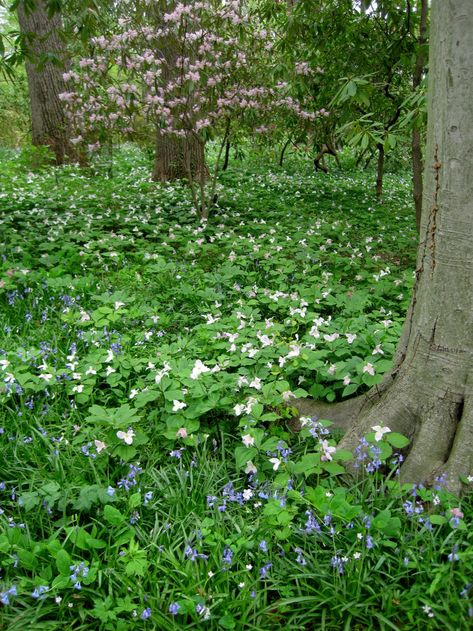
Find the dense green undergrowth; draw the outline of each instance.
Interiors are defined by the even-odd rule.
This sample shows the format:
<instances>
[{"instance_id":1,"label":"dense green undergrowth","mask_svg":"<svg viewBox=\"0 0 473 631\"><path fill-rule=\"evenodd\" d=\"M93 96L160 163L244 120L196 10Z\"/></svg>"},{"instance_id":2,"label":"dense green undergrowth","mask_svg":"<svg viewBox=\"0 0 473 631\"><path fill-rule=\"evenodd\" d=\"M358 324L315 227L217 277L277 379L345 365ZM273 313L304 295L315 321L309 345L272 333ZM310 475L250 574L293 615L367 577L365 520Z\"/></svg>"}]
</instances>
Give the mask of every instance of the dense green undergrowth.
<instances>
[{"instance_id":1,"label":"dense green undergrowth","mask_svg":"<svg viewBox=\"0 0 473 631\"><path fill-rule=\"evenodd\" d=\"M198 222L185 187L177 184L159 187L148 180L149 167L141 154L130 147L120 154L113 179L72 167L31 173L16 160L6 161L0 178L0 403L1 407L0 550L0 619L5 629L308 629L470 629L472 552L468 501L461 507L438 480L435 489L399 485L396 474L407 440L379 426L353 454L339 450L327 422L302 418L303 431L292 431L293 397L308 396L334 401L358 394L379 383L390 365L408 303L414 267L416 244L408 176L388 175L383 205L373 201L371 174L348 171L315 175L296 160L285 169L262 167L257 157L222 174L216 210L208 223ZM355 479L342 478L344 461L354 456L360 475Z\"/></svg>"}]
</instances>

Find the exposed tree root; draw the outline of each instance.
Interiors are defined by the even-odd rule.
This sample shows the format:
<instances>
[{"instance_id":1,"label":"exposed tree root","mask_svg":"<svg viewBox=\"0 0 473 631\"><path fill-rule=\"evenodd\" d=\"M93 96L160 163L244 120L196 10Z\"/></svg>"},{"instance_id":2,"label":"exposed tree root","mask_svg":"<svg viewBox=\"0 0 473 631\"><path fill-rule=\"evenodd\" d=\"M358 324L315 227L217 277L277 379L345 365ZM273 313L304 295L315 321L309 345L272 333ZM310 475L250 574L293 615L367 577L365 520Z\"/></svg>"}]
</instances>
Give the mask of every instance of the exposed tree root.
<instances>
[{"instance_id":1,"label":"exposed tree root","mask_svg":"<svg viewBox=\"0 0 473 631\"><path fill-rule=\"evenodd\" d=\"M346 431L354 423L360 412L363 406L367 401L366 394L358 397L344 401L332 404L321 401L308 398L300 398L291 403L292 407L296 408L301 416L315 417L332 421L335 428L344 430ZM298 418L292 425L294 429L299 429Z\"/></svg>"},{"instance_id":2,"label":"exposed tree root","mask_svg":"<svg viewBox=\"0 0 473 631\"><path fill-rule=\"evenodd\" d=\"M316 416L333 421L334 427L346 431L339 447L354 452L361 438L371 432L374 425L388 426L391 431L402 433L411 440L406 459L401 468L401 478L403 482L432 483L436 477L445 474L447 481L447 488L457 494L461 491L460 475L466 477L472 473L473 417L473 404L470 397L463 403L463 389L423 388L422 370L404 364L394 378L387 378L383 385L357 398L334 404L300 398L293 404L303 416ZM428 370L435 372L431 365Z\"/></svg>"}]
</instances>

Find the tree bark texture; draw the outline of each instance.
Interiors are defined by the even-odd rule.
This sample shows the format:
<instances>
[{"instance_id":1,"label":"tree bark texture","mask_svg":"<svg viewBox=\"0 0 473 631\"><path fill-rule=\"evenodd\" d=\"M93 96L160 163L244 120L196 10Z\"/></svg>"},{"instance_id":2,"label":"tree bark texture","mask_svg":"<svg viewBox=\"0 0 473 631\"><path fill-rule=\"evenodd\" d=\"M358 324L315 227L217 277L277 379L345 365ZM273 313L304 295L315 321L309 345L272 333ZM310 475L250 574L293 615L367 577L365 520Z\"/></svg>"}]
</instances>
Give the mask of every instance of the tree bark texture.
<instances>
[{"instance_id":1,"label":"tree bark texture","mask_svg":"<svg viewBox=\"0 0 473 631\"><path fill-rule=\"evenodd\" d=\"M423 166L422 145L421 130L416 127L412 131L411 145L412 155L413 183L413 194L416 216L416 227L418 232L420 231L422 204L423 181L422 176ZM415 91L421 83L423 73L425 69L426 57L424 49L427 39L427 30L428 4L427 0L420 0L420 18L418 43L419 49L416 58L412 84Z\"/></svg>"},{"instance_id":2,"label":"tree bark texture","mask_svg":"<svg viewBox=\"0 0 473 631\"><path fill-rule=\"evenodd\" d=\"M230 140L227 140L225 144L225 148L224 161L222 168L223 171L226 171L228 167L229 163L230 155L231 144Z\"/></svg>"},{"instance_id":3,"label":"tree bark texture","mask_svg":"<svg viewBox=\"0 0 473 631\"><path fill-rule=\"evenodd\" d=\"M372 426L382 424L411 438L411 447L401 470L402 480L410 482L431 481L435 475L445 472L450 490L459 492L461 488L459 477L473 474L473 13L470 0L432 0L427 143L425 160L423 205L420 238L412 300L393 370L378 394L376 389L369 393L369 401L342 441L342 447L354 449L361 437L370 431Z\"/></svg>"},{"instance_id":4,"label":"tree bark texture","mask_svg":"<svg viewBox=\"0 0 473 631\"><path fill-rule=\"evenodd\" d=\"M155 161L152 176L153 180L164 182L183 179L191 182L200 180L208 177L208 171L205 161L205 154L202 142L193 134L188 135L185 139L174 135L163 134L159 128L156 133L155 152ZM165 62L162 77L163 81L172 81L178 71L176 61L178 55L176 42L169 40L166 47L162 52Z\"/></svg>"},{"instance_id":5,"label":"tree bark texture","mask_svg":"<svg viewBox=\"0 0 473 631\"><path fill-rule=\"evenodd\" d=\"M207 178L207 170L204 152L202 144L195 138L185 139L160 133L158 129L156 138L155 159L153 173L153 180L158 181L165 182L182 179L189 179L190 174L193 180L199 181L202 171Z\"/></svg>"},{"instance_id":6,"label":"tree bark texture","mask_svg":"<svg viewBox=\"0 0 473 631\"><path fill-rule=\"evenodd\" d=\"M336 146L334 142L330 140L324 143L317 154L314 159L314 166L316 173L319 169L325 173L328 173L328 167L326 167L324 160L326 155L330 155L334 157L338 167L340 168L340 162L337 151Z\"/></svg>"},{"instance_id":7,"label":"tree bark texture","mask_svg":"<svg viewBox=\"0 0 473 631\"><path fill-rule=\"evenodd\" d=\"M77 157L70 140L69 128L63 104L59 98L59 94L67 90L62 76L66 65L65 45L60 38L61 18L57 12L50 18L44 0L36 0L34 10L26 10L22 2L18 6L18 14L20 30L25 39L27 56L26 67L31 109L32 131L32 143L37 146L49 146L54 153L58 165ZM57 62L45 61L46 56L54 55Z\"/></svg>"}]
</instances>

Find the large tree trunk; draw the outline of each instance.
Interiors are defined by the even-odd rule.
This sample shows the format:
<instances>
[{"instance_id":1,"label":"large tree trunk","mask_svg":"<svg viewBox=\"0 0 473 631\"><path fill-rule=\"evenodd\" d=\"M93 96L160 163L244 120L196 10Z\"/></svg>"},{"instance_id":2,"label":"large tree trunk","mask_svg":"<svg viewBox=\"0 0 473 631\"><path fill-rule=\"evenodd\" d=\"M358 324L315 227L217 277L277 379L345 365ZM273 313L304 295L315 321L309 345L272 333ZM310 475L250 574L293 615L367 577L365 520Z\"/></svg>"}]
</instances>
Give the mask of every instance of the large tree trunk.
<instances>
[{"instance_id":1,"label":"large tree trunk","mask_svg":"<svg viewBox=\"0 0 473 631\"><path fill-rule=\"evenodd\" d=\"M54 152L57 164L61 164L69 159L76 159L76 153L70 143L70 134L63 103L59 98L59 94L67 90L62 76L65 68L66 60L65 47L59 36L61 25L60 15L56 13L49 17L44 0L36 0L34 10L26 10L22 2L18 6L18 15L21 33L25 37L27 58L26 67L30 99L32 123L32 143L37 146L48 146ZM46 57L52 55L56 62L45 61Z\"/></svg>"},{"instance_id":2,"label":"large tree trunk","mask_svg":"<svg viewBox=\"0 0 473 631\"><path fill-rule=\"evenodd\" d=\"M355 424L344 437L341 446L353 449L372 426L382 424L411 438L411 448L401 469L402 480L413 482L428 481L440 473L445 473L451 490L460 491L459 475L467 476L473 473L473 134L473 13L470 0L432 0L428 120L424 196L415 285L409 312L394 368L380 395L371 392L371 403L365 406Z\"/></svg>"},{"instance_id":3,"label":"large tree trunk","mask_svg":"<svg viewBox=\"0 0 473 631\"><path fill-rule=\"evenodd\" d=\"M416 227L418 232L420 231L422 204L423 182L422 178L423 164L421 141L421 130L416 126L412 132L411 146L412 150L413 186L413 193L416 215ZM415 91L418 88L422 80L422 76L425 69L426 56L424 50L427 39L427 28L428 4L427 0L420 0L420 16L418 44L419 48L416 58L412 84Z\"/></svg>"}]
</instances>

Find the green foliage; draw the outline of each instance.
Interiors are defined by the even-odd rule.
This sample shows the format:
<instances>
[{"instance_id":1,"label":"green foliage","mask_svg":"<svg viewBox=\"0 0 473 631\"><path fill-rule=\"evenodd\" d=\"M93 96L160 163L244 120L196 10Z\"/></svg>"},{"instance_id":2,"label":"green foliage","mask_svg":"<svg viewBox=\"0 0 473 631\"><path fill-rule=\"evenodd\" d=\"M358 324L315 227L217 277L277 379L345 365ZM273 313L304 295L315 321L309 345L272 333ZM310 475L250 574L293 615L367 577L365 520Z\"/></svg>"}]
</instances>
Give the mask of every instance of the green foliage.
<instances>
[{"instance_id":1,"label":"green foliage","mask_svg":"<svg viewBox=\"0 0 473 631\"><path fill-rule=\"evenodd\" d=\"M26 77L24 73L18 72L14 81L0 79L0 147L17 148L28 140L30 124L29 118L30 116L26 81Z\"/></svg>"},{"instance_id":2,"label":"green foliage","mask_svg":"<svg viewBox=\"0 0 473 631\"><path fill-rule=\"evenodd\" d=\"M345 628L468 629L471 592L471 500L460 503L446 492L440 479L432 489L400 484L396 470L409 441L399 434L375 427L354 454L339 449L329 421L301 418L302 431L293 432L293 398L310 395L334 402L365 391L388 372L407 304L415 255L414 221L408 201L408 178L389 175L384 206L377 205L368 192L366 176L355 173L317 177L292 157L287 170L263 169L258 155L225 173L219 192L218 212L210 223L196 221L187 191L179 184L160 186L149 182L146 158L130 146L118 156L116 179L70 167L30 173L20 163L6 162L0 176L1 247L5 257L0 264L0 404L2 413L0 498L1 623L5 628L122 629L341 629Z\"/></svg>"}]
</instances>

